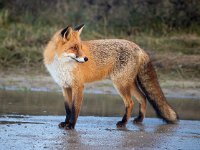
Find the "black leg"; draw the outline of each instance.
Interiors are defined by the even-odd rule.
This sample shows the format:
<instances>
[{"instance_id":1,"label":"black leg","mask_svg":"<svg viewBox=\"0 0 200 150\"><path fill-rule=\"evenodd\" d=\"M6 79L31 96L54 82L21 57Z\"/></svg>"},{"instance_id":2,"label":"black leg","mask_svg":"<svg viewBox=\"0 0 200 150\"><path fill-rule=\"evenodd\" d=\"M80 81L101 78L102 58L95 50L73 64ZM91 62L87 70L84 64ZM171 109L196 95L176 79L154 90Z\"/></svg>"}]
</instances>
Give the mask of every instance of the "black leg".
<instances>
[{"instance_id":1,"label":"black leg","mask_svg":"<svg viewBox=\"0 0 200 150\"><path fill-rule=\"evenodd\" d=\"M139 113L137 117L135 118L133 122L136 123L141 123L143 121L144 117L144 115L141 110L141 105L139 105Z\"/></svg>"},{"instance_id":2,"label":"black leg","mask_svg":"<svg viewBox=\"0 0 200 150\"><path fill-rule=\"evenodd\" d=\"M68 125L70 119L71 113L71 111L68 103L66 101L65 103L66 117L65 121Z\"/></svg>"},{"instance_id":3,"label":"black leg","mask_svg":"<svg viewBox=\"0 0 200 150\"><path fill-rule=\"evenodd\" d=\"M71 112L68 102L65 102L65 106L66 116L65 122L61 122L59 125L60 128L64 128L68 123L69 125L69 121L71 116Z\"/></svg>"},{"instance_id":4,"label":"black leg","mask_svg":"<svg viewBox=\"0 0 200 150\"><path fill-rule=\"evenodd\" d=\"M127 121L127 114L128 108L126 107L125 113L122 119L122 121L117 122L116 126L117 124L117 127L124 127L126 125Z\"/></svg>"},{"instance_id":5,"label":"black leg","mask_svg":"<svg viewBox=\"0 0 200 150\"><path fill-rule=\"evenodd\" d=\"M74 104L72 105L72 109L70 115L71 116L66 117L68 123L66 124L65 129L67 130L74 129L76 122L77 119L76 114L76 110Z\"/></svg>"},{"instance_id":6,"label":"black leg","mask_svg":"<svg viewBox=\"0 0 200 150\"><path fill-rule=\"evenodd\" d=\"M68 123L65 127L66 130L74 129L78 116L80 112L81 107L83 99L83 92L84 86L78 86L78 89L76 86L76 88L72 90L72 104L70 117L69 121L69 125Z\"/></svg>"}]
</instances>

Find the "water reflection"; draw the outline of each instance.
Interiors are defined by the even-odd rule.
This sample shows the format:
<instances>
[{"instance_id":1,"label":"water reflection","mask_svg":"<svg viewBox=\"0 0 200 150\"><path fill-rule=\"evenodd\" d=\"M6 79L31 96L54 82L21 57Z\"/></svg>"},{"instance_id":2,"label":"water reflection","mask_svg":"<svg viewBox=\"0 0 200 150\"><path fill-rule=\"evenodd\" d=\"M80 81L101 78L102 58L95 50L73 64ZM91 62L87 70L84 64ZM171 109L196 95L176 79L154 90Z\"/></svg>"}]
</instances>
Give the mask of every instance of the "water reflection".
<instances>
[{"instance_id":1,"label":"water reflection","mask_svg":"<svg viewBox=\"0 0 200 150\"><path fill-rule=\"evenodd\" d=\"M0 93L0 114L8 114L43 115L63 115L65 114L63 102L63 98L61 93L39 92L34 92L12 91L3 91L3 89ZM124 106L123 102L120 97L116 95L102 94L85 94L84 100L81 112L81 116L122 116L124 112ZM194 120L192 119L200 120L200 100L194 99L170 99L169 102L177 111L181 119L189 119ZM147 117L155 117L155 114L151 107L152 106L148 106L147 111ZM138 112L138 105L135 101L135 107L133 112L133 116L136 116Z\"/></svg>"},{"instance_id":2,"label":"water reflection","mask_svg":"<svg viewBox=\"0 0 200 150\"><path fill-rule=\"evenodd\" d=\"M59 145L56 145L55 149L91 149L91 145L94 147L98 145L98 149L112 149L113 147L116 149L131 149L135 148L152 149L164 149L169 145L166 143L170 143L171 137L173 136L177 137L177 132L179 125L163 124L158 120L151 120L147 119L146 125L142 124L136 126L129 122L127 128L116 128L115 123L119 118L112 118L111 124L107 123L111 120L108 118L103 118L102 122L97 124L97 122L100 118L96 117L92 119L85 118L85 120L80 119L79 125L82 124L82 126L77 126L77 128L74 132L62 130L63 134L56 138ZM85 123L86 119L90 124ZM95 124L96 126L91 125Z\"/></svg>"}]
</instances>

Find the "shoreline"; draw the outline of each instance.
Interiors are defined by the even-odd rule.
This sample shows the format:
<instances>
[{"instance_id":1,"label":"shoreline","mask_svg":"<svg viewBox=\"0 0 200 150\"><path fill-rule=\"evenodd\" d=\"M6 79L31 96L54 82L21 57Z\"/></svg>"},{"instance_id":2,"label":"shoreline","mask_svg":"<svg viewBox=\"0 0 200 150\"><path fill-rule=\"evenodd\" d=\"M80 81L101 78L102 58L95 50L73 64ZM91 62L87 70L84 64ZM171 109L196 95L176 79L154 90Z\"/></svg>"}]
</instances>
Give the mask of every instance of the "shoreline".
<instances>
[{"instance_id":1,"label":"shoreline","mask_svg":"<svg viewBox=\"0 0 200 150\"><path fill-rule=\"evenodd\" d=\"M200 93L198 92L200 89L187 89L189 90L188 92L184 90L179 89L175 89L175 92L174 89L162 89L166 98L173 99L195 99L200 100ZM0 85L0 90L10 91L14 91L31 92L56 92L61 93L62 91L61 89L53 90L49 90L49 89L44 87L38 88L32 88L28 89L14 86L6 87L1 87ZM115 89L112 90L112 87L107 87L105 88L110 88L110 90L106 90L90 89L90 87L89 87L85 89L84 93L87 94L104 94L119 95Z\"/></svg>"},{"instance_id":2,"label":"shoreline","mask_svg":"<svg viewBox=\"0 0 200 150\"><path fill-rule=\"evenodd\" d=\"M61 88L57 85L49 75L43 74L22 74L18 73L14 74L7 73L3 72L5 73L0 73L0 90L7 90L26 91L30 91L37 92L35 91L48 92L61 92ZM200 99L200 83L199 79L193 80L176 79L174 80L166 79L164 79L159 80L161 87L164 93L167 98L172 98L191 99ZM105 80L99 81L92 83L87 84L85 87L85 93L92 94L112 94L116 95L118 94L114 87L113 86L111 81L107 79Z\"/></svg>"}]
</instances>

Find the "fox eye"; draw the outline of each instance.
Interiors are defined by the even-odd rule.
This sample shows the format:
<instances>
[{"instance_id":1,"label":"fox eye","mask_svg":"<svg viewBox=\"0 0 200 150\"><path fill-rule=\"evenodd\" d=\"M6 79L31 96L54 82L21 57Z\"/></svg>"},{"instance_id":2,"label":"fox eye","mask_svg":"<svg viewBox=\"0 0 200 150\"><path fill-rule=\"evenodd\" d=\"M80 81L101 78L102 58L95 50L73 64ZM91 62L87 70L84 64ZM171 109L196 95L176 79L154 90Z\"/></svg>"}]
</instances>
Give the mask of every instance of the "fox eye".
<instances>
[{"instance_id":1,"label":"fox eye","mask_svg":"<svg viewBox=\"0 0 200 150\"><path fill-rule=\"evenodd\" d=\"M76 45L71 48L74 50L78 50L78 46Z\"/></svg>"}]
</instances>

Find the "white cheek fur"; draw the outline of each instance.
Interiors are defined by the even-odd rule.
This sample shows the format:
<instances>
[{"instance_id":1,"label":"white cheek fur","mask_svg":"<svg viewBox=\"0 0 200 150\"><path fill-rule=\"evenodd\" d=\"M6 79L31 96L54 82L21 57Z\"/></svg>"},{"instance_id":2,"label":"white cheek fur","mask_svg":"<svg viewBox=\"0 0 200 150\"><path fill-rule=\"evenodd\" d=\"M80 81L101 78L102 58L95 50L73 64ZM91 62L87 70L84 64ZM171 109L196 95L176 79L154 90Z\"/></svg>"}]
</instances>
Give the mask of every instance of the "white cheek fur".
<instances>
[{"instance_id":1,"label":"white cheek fur","mask_svg":"<svg viewBox=\"0 0 200 150\"><path fill-rule=\"evenodd\" d=\"M75 54L71 53L67 54L68 53L63 53L58 59L59 61L65 63L63 62L67 62L74 61L72 60L76 57Z\"/></svg>"},{"instance_id":2,"label":"white cheek fur","mask_svg":"<svg viewBox=\"0 0 200 150\"><path fill-rule=\"evenodd\" d=\"M67 57L76 58L76 55L73 53L64 53L63 56Z\"/></svg>"}]
</instances>

